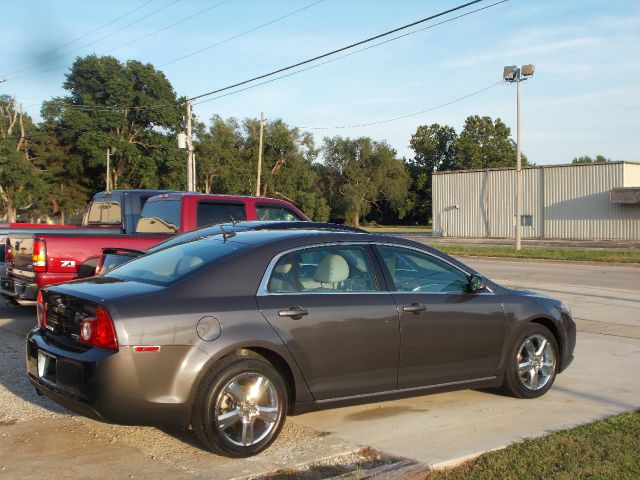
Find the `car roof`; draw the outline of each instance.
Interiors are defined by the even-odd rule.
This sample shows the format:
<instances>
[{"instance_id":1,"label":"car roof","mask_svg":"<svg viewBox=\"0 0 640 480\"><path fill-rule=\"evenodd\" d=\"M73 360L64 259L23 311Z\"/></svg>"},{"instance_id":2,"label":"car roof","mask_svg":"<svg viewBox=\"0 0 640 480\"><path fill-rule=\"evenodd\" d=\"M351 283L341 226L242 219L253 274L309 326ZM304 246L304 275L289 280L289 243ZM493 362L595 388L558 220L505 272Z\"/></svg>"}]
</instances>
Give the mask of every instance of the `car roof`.
<instances>
[{"instance_id":1,"label":"car roof","mask_svg":"<svg viewBox=\"0 0 640 480\"><path fill-rule=\"evenodd\" d=\"M181 199L187 197L194 197L213 200L219 199L222 200L236 200L256 202L269 202L285 204L289 204L291 203L284 200L267 197L258 197L246 195L220 194L210 194L194 192L181 192L169 191L167 192L152 196L148 201L158 201L172 199Z\"/></svg>"}]
</instances>

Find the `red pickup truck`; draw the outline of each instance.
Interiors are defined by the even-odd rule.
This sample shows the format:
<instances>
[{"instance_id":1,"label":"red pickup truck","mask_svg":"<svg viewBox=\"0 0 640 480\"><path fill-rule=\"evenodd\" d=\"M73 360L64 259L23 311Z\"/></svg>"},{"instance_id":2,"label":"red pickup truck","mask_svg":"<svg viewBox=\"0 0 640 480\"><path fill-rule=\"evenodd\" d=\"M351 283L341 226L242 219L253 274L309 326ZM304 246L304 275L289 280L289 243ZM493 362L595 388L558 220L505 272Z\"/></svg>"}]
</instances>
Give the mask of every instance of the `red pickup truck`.
<instances>
[{"instance_id":1,"label":"red pickup truck","mask_svg":"<svg viewBox=\"0 0 640 480\"><path fill-rule=\"evenodd\" d=\"M270 198L173 192L155 196L147 199L137 220L135 234L114 235L110 232L52 233L23 234L10 232L6 252L7 272L1 283L0 292L10 303L19 300L35 300L38 290L51 284L69 281L92 273L101 254L102 248L111 247L144 250L166 239L173 234L190 231L204 226L231 221L257 220L292 221L310 221L305 215L289 202Z\"/></svg>"}]
</instances>

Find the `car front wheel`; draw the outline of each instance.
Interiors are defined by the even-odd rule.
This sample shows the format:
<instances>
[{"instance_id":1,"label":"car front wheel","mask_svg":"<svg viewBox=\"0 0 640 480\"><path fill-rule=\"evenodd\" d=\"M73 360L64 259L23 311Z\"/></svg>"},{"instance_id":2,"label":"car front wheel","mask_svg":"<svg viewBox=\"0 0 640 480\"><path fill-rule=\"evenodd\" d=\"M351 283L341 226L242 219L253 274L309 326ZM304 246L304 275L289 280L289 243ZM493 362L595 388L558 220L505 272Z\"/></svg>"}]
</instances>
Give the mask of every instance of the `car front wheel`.
<instances>
[{"instance_id":1,"label":"car front wheel","mask_svg":"<svg viewBox=\"0 0 640 480\"><path fill-rule=\"evenodd\" d=\"M535 324L530 324L517 335L508 359L505 371L504 390L509 394L519 398L536 398L547 392L551 387L556 377L559 358L559 352L556 340L550 330L543 325Z\"/></svg>"},{"instance_id":2,"label":"car front wheel","mask_svg":"<svg viewBox=\"0 0 640 480\"><path fill-rule=\"evenodd\" d=\"M233 457L245 457L257 454L269 446L278 436L286 418L287 404L286 387L278 371L262 357L233 355L221 360L205 377L199 389L194 407L192 427L199 440L211 451Z\"/></svg>"}]
</instances>

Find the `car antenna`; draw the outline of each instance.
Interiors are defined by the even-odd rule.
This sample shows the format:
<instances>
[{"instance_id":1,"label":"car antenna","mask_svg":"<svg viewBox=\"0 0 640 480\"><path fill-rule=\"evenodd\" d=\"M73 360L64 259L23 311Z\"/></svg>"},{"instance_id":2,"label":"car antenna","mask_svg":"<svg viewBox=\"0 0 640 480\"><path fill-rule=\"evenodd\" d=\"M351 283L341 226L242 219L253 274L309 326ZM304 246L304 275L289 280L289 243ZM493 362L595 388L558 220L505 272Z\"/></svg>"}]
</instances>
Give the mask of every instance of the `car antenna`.
<instances>
[{"instance_id":1,"label":"car antenna","mask_svg":"<svg viewBox=\"0 0 640 480\"><path fill-rule=\"evenodd\" d=\"M235 236L236 234L236 232L235 231L231 231L229 232L224 230L224 228L222 224L220 224L220 228L222 232L223 238L223 239L226 243L226 240Z\"/></svg>"}]
</instances>

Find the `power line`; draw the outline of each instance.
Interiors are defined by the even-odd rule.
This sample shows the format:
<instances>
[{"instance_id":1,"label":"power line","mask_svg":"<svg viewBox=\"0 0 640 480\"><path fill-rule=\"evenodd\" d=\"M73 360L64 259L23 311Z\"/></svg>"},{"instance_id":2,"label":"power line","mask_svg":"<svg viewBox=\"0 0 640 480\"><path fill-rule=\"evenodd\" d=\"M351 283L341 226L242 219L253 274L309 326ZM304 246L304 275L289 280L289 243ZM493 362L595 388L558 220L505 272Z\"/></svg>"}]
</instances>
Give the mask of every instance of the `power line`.
<instances>
[{"instance_id":1,"label":"power line","mask_svg":"<svg viewBox=\"0 0 640 480\"><path fill-rule=\"evenodd\" d=\"M79 47L45 61L43 65L63 58L73 53L77 52L97 43L122 31L129 27L141 22L175 4L181 0L173 0L157 9L111 32L90 42ZM29 73L15 77L10 77L6 80L14 80L26 78L57 70L66 67L66 65L60 65L48 69ZM14 75L34 68L33 66L13 72Z\"/></svg>"},{"instance_id":2,"label":"power line","mask_svg":"<svg viewBox=\"0 0 640 480\"><path fill-rule=\"evenodd\" d=\"M444 108L451 105L465 100L485 92L497 86L505 83L505 81L499 81L474 91L452 100L418 111L390 118L362 123L331 126L291 126L293 127L305 130L323 130L340 129L357 128L371 126L388 123L420 115ZM106 132L91 130L82 130L56 125L53 130L59 129L81 133L97 134L108 133ZM36 132L24 138L32 138L37 136L48 135L50 132ZM19 140L20 137L12 137Z\"/></svg>"},{"instance_id":3,"label":"power line","mask_svg":"<svg viewBox=\"0 0 640 480\"><path fill-rule=\"evenodd\" d=\"M209 45L189 53L181 56L159 65L160 68L177 62L193 56L220 45L241 37L275 23L313 7L314 6L324 2L326 0L318 0L302 8L295 10L245 31Z\"/></svg>"},{"instance_id":4,"label":"power line","mask_svg":"<svg viewBox=\"0 0 640 480\"><path fill-rule=\"evenodd\" d=\"M148 38L194 18L223 5L231 1L232 0L224 0L222 1L199 11L180 20L154 31L132 40L122 44L105 52L105 54L111 53L124 47Z\"/></svg>"},{"instance_id":5,"label":"power line","mask_svg":"<svg viewBox=\"0 0 640 480\"><path fill-rule=\"evenodd\" d=\"M364 127L388 123L416 116L436 110L440 109L445 107L462 101L484 92L504 83L504 81L500 81L455 99L420 111L386 119L356 124L339 125L326 127L302 126L296 127L298 128L308 130L319 130L342 129Z\"/></svg>"},{"instance_id":6,"label":"power line","mask_svg":"<svg viewBox=\"0 0 640 480\"><path fill-rule=\"evenodd\" d=\"M66 47L95 33L101 30L123 18L141 9L156 0L148 0L137 7L128 11L106 23L88 32L65 43L22 62L10 66L5 69L5 73L8 73L15 68L32 62L40 58L48 56L49 54Z\"/></svg>"},{"instance_id":7,"label":"power line","mask_svg":"<svg viewBox=\"0 0 640 480\"><path fill-rule=\"evenodd\" d=\"M447 19L400 35L395 36L380 42L365 47L319 63L268 80L220 95L193 103L193 105L197 105L232 95L280 80L339 60L391 42L410 35L421 32L458 19L481 11L509 1L510 0L501 0L494 3Z\"/></svg>"},{"instance_id":8,"label":"power line","mask_svg":"<svg viewBox=\"0 0 640 480\"><path fill-rule=\"evenodd\" d=\"M189 98L190 101L216 94L228 90L287 71L316 61L373 41L426 22L481 2L486 0L474 0L469 2L405 25L351 44L331 51L299 62L237 83Z\"/></svg>"},{"instance_id":9,"label":"power line","mask_svg":"<svg viewBox=\"0 0 640 480\"><path fill-rule=\"evenodd\" d=\"M93 111L134 110L152 110L175 107L187 101L191 101L203 98L223 92L293 69L359 46L440 17L486 0L475 0L436 14L349 45L273 71L256 77L189 98L182 101L163 105L128 107L119 106L94 108L85 106L72 106L81 110ZM375 44L324 62L301 69L288 74L279 76L275 78L202 101L194 103L194 105L231 95L293 75L369 49L425 30L492 7L506 2L509 0L501 0L494 3L416 30L384 40Z\"/></svg>"}]
</instances>

